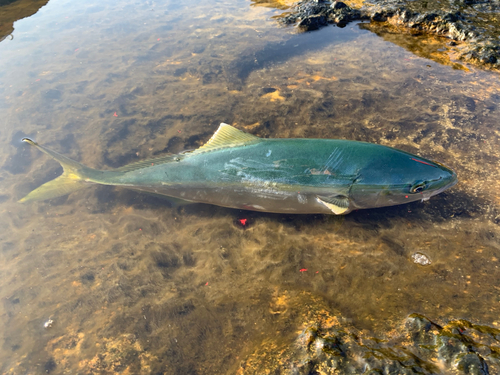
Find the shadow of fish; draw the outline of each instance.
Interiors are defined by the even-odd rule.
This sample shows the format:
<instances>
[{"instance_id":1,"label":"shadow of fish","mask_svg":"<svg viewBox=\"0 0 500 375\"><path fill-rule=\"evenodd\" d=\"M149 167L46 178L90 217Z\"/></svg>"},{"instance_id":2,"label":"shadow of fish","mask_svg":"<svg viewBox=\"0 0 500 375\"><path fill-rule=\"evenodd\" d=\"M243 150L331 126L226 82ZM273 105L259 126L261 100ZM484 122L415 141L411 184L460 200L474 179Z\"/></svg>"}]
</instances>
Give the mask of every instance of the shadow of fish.
<instances>
[{"instance_id":1,"label":"shadow of fish","mask_svg":"<svg viewBox=\"0 0 500 375\"><path fill-rule=\"evenodd\" d=\"M103 171L92 169L44 147L27 138L22 139L59 162L64 170L61 176L44 184L27 195L20 202L49 199L76 191L90 184L119 186L166 196L188 203L203 203L233 208L266 212L308 214L317 213L343 215L353 210L395 205L420 200L426 200L452 186L457 182L457 175L445 166L403 151L380 145L355 141L328 139L263 139L241 131L227 124L221 124L219 128L205 145L194 151L143 161L108 171Z\"/></svg>"}]
</instances>

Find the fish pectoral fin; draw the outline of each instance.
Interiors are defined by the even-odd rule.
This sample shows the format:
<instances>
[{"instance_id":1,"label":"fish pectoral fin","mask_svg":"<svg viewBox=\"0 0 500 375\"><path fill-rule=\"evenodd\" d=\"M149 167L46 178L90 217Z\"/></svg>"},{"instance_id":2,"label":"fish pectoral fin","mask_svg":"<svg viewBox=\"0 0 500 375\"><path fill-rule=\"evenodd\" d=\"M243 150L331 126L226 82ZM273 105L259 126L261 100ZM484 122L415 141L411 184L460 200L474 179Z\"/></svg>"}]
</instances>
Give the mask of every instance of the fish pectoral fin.
<instances>
[{"instance_id":1,"label":"fish pectoral fin","mask_svg":"<svg viewBox=\"0 0 500 375\"><path fill-rule=\"evenodd\" d=\"M321 203L331 210L334 214L339 215L346 213L349 209L349 199L347 196L339 195L334 196L327 196L329 197L321 196L316 197L317 201Z\"/></svg>"},{"instance_id":2,"label":"fish pectoral fin","mask_svg":"<svg viewBox=\"0 0 500 375\"><path fill-rule=\"evenodd\" d=\"M218 129L209 140L209 141L199 148L190 153L195 154L214 150L246 145L254 143L261 141L261 138L244 132L233 127L233 126L223 123L221 123Z\"/></svg>"}]
</instances>

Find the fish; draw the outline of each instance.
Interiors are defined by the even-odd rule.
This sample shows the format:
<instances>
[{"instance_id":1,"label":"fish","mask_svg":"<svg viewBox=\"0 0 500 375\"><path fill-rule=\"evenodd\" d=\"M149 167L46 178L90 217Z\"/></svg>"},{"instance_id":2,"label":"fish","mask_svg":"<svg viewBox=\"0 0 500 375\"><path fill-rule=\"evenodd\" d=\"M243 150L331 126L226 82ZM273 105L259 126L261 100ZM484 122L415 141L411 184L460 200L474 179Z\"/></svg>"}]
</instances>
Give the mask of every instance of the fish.
<instances>
[{"instance_id":1,"label":"fish","mask_svg":"<svg viewBox=\"0 0 500 375\"><path fill-rule=\"evenodd\" d=\"M281 138L261 138L221 122L218 129L206 143L197 149L177 154L137 162L112 170L98 170L83 165L43 146L28 138L22 139L59 162L63 168L62 175L40 186L21 199L21 203L54 198L71 193L93 184L117 186L164 196L184 204L201 203L231 208L274 213L301 214L325 214L344 215L356 210L398 205L420 200L424 201L455 185L458 181L456 173L444 165L401 150L378 144L337 139Z\"/></svg>"}]
</instances>

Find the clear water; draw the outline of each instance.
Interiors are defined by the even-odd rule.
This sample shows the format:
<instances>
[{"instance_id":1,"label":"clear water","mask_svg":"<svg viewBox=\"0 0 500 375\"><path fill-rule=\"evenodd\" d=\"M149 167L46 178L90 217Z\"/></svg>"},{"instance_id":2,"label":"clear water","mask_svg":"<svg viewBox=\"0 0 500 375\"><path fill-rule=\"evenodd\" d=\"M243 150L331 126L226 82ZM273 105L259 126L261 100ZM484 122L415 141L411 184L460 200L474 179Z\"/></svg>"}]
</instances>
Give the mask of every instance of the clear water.
<instances>
[{"instance_id":1,"label":"clear water","mask_svg":"<svg viewBox=\"0 0 500 375\"><path fill-rule=\"evenodd\" d=\"M419 47L399 38L380 37L359 23L300 35L292 29L278 28L273 18L287 2L210 1L84 1L51 0L34 15L15 22L13 35L0 42L0 291L0 372L9 374L60 373L138 373L205 374L241 372L240 363L257 349L277 342L292 343L313 302L371 335L388 335L410 313L417 312L439 322L460 318L496 327L500 324L499 233L500 76L466 67L457 70L442 40L424 39ZM163 200L121 189L94 187L58 199L22 205L16 200L62 171L56 163L20 142L24 135L94 168L108 169L165 153L197 148L207 140L222 121L262 137L344 138L385 144L437 160L456 170L460 184L427 202L356 212L345 217L262 214L201 205L173 208ZM423 253L433 262L426 267L413 263L412 254ZM238 225L239 218L248 220L245 229Z\"/></svg>"}]
</instances>

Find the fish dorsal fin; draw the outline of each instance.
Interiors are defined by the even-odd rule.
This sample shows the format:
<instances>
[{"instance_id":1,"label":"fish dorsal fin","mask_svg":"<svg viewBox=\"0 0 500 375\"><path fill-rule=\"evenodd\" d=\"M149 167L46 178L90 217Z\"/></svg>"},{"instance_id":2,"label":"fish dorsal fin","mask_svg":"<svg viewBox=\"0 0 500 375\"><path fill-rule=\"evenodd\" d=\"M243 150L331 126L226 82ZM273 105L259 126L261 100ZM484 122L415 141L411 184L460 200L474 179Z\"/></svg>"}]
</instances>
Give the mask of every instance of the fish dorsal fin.
<instances>
[{"instance_id":1,"label":"fish dorsal fin","mask_svg":"<svg viewBox=\"0 0 500 375\"><path fill-rule=\"evenodd\" d=\"M317 200L331 210L334 214L338 215L345 214L349 209L349 198L345 196L341 195L331 196L327 197L323 196L317 196Z\"/></svg>"},{"instance_id":2,"label":"fish dorsal fin","mask_svg":"<svg viewBox=\"0 0 500 375\"><path fill-rule=\"evenodd\" d=\"M261 139L260 138L237 129L225 123L221 123L217 131L213 135L207 143L194 151L177 154L171 154L158 158L145 160L126 165L115 169L116 172L129 172L146 167L180 161L184 158L194 154L201 153L218 149L228 148L253 143Z\"/></svg>"},{"instance_id":3,"label":"fish dorsal fin","mask_svg":"<svg viewBox=\"0 0 500 375\"><path fill-rule=\"evenodd\" d=\"M194 154L201 153L218 149L228 148L250 144L257 143L260 139L259 137L246 133L231 126L225 123L221 123L218 129L209 140L209 141L199 148L189 154Z\"/></svg>"},{"instance_id":4,"label":"fish dorsal fin","mask_svg":"<svg viewBox=\"0 0 500 375\"><path fill-rule=\"evenodd\" d=\"M119 172L129 172L143 168L167 163L180 161L184 157L181 155L170 154L157 158L149 159L136 162L115 169L112 171Z\"/></svg>"}]
</instances>

